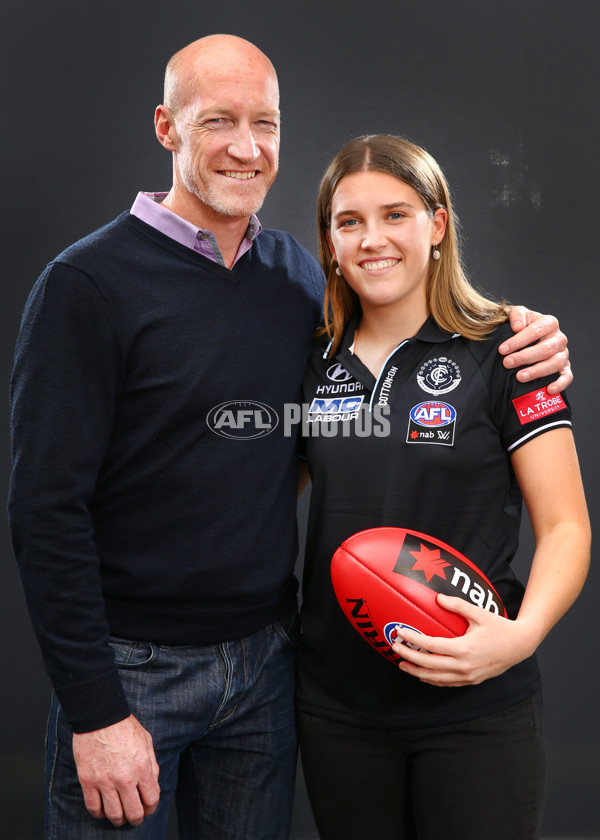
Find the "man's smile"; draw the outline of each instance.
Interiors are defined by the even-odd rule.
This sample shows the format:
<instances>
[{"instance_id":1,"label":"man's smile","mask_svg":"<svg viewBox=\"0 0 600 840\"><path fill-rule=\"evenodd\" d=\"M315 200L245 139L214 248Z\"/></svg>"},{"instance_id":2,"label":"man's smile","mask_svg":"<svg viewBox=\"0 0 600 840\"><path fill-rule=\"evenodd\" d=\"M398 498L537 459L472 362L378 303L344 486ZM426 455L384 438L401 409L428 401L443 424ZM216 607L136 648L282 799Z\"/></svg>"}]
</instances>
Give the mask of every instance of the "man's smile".
<instances>
[{"instance_id":1,"label":"man's smile","mask_svg":"<svg viewBox=\"0 0 600 840\"><path fill-rule=\"evenodd\" d=\"M224 175L224 176L238 180L250 180L255 178L258 173L258 170L244 171L224 170L220 170L220 174Z\"/></svg>"}]
</instances>

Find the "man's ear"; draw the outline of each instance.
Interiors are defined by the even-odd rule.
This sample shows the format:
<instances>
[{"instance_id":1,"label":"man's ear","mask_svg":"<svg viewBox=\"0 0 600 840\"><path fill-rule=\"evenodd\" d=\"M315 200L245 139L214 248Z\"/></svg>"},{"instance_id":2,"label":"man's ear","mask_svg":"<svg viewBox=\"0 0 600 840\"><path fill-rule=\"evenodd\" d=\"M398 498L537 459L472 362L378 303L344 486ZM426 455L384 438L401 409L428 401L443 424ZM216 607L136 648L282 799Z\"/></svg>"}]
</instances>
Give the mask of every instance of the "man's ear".
<instances>
[{"instance_id":1,"label":"man's ear","mask_svg":"<svg viewBox=\"0 0 600 840\"><path fill-rule=\"evenodd\" d=\"M172 112L164 105L158 105L155 111L154 122L156 135L158 140L164 147L170 151L176 151L176 131L174 118Z\"/></svg>"}]
</instances>

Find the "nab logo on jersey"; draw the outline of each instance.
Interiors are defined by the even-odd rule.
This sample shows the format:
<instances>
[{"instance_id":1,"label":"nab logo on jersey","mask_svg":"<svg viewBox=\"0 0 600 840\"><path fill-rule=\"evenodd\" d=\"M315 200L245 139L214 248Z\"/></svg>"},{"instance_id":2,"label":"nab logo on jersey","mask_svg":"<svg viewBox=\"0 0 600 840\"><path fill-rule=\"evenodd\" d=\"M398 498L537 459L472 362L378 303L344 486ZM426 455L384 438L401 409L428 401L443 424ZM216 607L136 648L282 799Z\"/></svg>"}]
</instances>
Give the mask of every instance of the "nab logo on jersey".
<instances>
[{"instance_id":1,"label":"nab logo on jersey","mask_svg":"<svg viewBox=\"0 0 600 840\"><path fill-rule=\"evenodd\" d=\"M207 416L207 426L216 434L224 438L247 440L263 437L271 433L277 427L279 420L277 413L268 405L253 401L230 401L218 405L211 409Z\"/></svg>"},{"instance_id":2,"label":"nab logo on jersey","mask_svg":"<svg viewBox=\"0 0 600 840\"><path fill-rule=\"evenodd\" d=\"M407 443L430 443L446 445L453 445L456 416L456 411L454 407L447 403L435 401L426 401L418 404L411 409L409 417L409 424L407 434Z\"/></svg>"}]
</instances>

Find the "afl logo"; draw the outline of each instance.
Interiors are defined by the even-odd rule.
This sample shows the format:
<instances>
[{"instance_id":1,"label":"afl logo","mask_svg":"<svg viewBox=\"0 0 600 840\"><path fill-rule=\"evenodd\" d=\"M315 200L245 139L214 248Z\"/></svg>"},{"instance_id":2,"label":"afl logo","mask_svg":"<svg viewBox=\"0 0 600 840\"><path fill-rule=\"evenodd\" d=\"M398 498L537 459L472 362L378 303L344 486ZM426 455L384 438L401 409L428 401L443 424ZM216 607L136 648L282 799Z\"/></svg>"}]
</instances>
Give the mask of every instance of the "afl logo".
<instances>
[{"instance_id":1,"label":"afl logo","mask_svg":"<svg viewBox=\"0 0 600 840\"><path fill-rule=\"evenodd\" d=\"M422 635L421 631L408 624L400 622L390 622L385 625L383 635L391 648L398 639L398 630L403 628L411 630ZM414 649L419 650L421 649L406 642L400 642Z\"/></svg>"},{"instance_id":2,"label":"afl logo","mask_svg":"<svg viewBox=\"0 0 600 840\"><path fill-rule=\"evenodd\" d=\"M207 424L211 431L224 438L247 440L263 437L271 433L277 427L279 420L277 413L268 405L253 401L228 401L220 404L212 408L207 415Z\"/></svg>"},{"instance_id":3,"label":"afl logo","mask_svg":"<svg viewBox=\"0 0 600 840\"><path fill-rule=\"evenodd\" d=\"M441 357L429 360L422 366L417 375L417 382L421 388L432 395L437 396L448 392L456 388L461 383L461 376L460 369L457 364L447 357Z\"/></svg>"},{"instance_id":4,"label":"afl logo","mask_svg":"<svg viewBox=\"0 0 600 840\"><path fill-rule=\"evenodd\" d=\"M351 375L338 363L330 366L327 370L327 377L332 381L337 383L346 382L351 379Z\"/></svg>"},{"instance_id":5,"label":"afl logo","mask_svg":"<svg viewBox=\"0 0 600 840\"><path fill-rule=\"evenodd\" d=\"M422 402L411 409L410 416L411 420L420 426L429 428L446 426L452 423L456 418L456 411L452 405L441 402Z\"/></svg>"}]
</instances>

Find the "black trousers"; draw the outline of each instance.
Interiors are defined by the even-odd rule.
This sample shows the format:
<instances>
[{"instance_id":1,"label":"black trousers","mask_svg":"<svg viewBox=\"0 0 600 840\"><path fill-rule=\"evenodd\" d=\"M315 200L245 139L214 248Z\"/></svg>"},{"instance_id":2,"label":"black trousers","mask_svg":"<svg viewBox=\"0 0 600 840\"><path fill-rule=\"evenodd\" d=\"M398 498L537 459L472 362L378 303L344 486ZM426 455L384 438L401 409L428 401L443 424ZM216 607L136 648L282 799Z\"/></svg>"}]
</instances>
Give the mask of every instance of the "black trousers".
<instances>
[{"instance_id":1,"label":"black trousers","mask_svg":"<svg viewBox=\"0 0 600 840\"><path fill-rule=\"evenodd\" d=\"M545 769L540 694L501 712L454 725L409 731L386 730L358 727L299 712L299 736L306 786L321 840L477 840L535 840L540 834L545 785Z\"/></svg>"}]
</instances>

